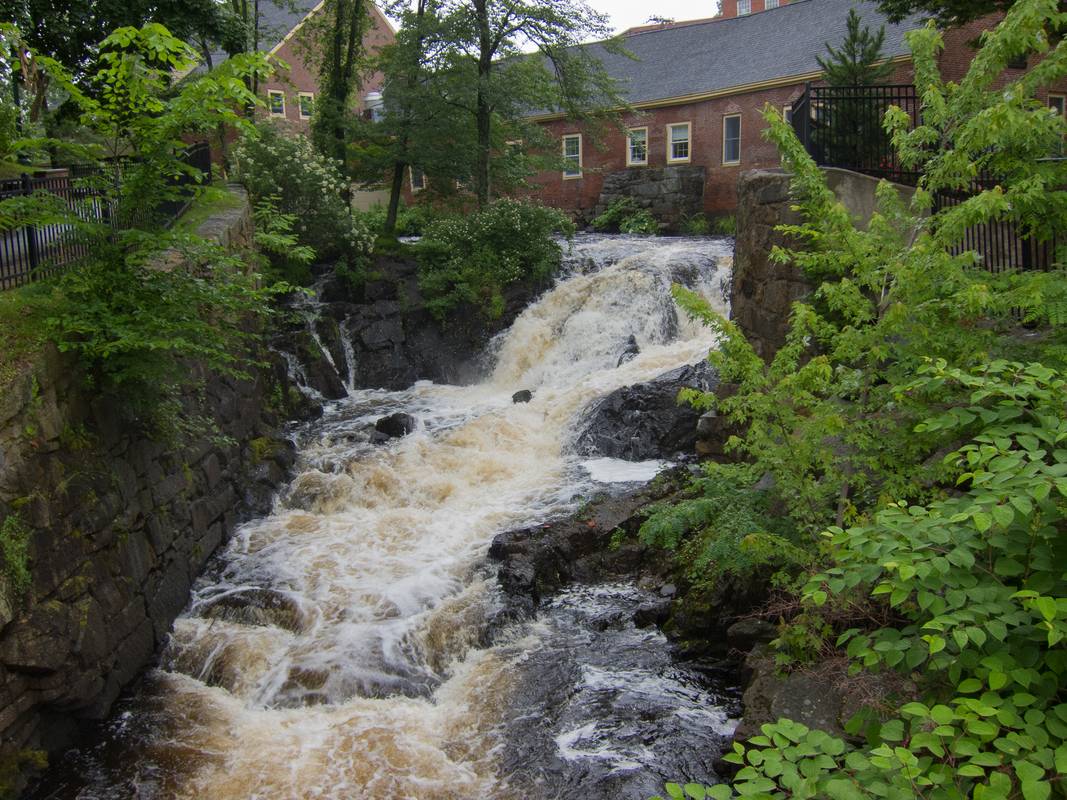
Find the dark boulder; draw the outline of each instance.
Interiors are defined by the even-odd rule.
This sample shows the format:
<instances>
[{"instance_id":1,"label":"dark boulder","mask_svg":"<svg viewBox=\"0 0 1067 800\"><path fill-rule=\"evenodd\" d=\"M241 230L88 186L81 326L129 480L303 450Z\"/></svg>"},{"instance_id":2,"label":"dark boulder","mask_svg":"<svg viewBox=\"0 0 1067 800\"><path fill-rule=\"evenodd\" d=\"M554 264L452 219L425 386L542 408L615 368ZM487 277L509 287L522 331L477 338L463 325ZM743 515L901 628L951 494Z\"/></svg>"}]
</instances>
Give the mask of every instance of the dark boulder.
<instances>
[{"instance_id":1,"label":"dark boulder","mask_svg":"<svg viewBox=\"0 0 1067 800\"><path fill-rule=\"evenodd\" d=\"M627 341L624 349L617 362L617 367L631 360L641 352L635 337L632 333Z\"/></svg>"},{"instance_id":2,"label":"dark boulder","mask_svg":"<svg viewBox=\"0 0 1067 800\"><path fill-rule=\"evenodd\" d=\"M375 428L378 432L392 438L397 438L405 436L413 432L416 427L416 419L408 413L398 412L382 418L376 421Z\"/></svg>"},{"instance_id":3,"label":"dark boulder","mask_svg":"<svg viewBox=\"0 0 1067 800\"><path fill-rule=\"evenodd\" d=\"M512 394L512 400L513 404L523 403L527 403L531 401L533 396L531 390L522 390Z\"/></svg>"},{"instance_id":4,"label":"dark boulder","mask_svg":"<svg viewBox=\"0 0 1067 800\"><path fill-rule=\"evenodd\" d=\"M687 404L678 405L677 398L681 389L690 388L707 392L716 389L719 377L709 363L702 362L673 370L644 383L621 388L606 396L591 408L575 445L578 453L590 456L603 456L638 461L669 457L694 452L700 413Z\"/></svg>"}]
</instances>

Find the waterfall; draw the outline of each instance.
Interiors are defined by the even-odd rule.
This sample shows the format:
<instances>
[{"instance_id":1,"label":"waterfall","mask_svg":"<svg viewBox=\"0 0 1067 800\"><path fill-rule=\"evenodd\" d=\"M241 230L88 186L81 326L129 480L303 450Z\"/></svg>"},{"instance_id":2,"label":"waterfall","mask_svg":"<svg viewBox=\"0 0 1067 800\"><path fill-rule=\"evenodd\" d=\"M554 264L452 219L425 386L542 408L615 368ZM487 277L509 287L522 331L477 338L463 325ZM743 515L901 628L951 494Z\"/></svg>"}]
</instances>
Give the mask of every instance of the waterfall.
<instances>
[{"instance_id":1,"label":"waterfall","mask_svg":"<svg viewBox=\"0 0 1067 800\"><path fill-rule=\"evenodd\" d=\"M531 525L566 512L599 485L567 447L580 410L605 393L703 358L715 343L707 330L678 315L669 293L671 282L683 282L725 311L722 283L730 268L729 241L580 236L568 258L566 275L495 341L495 365L484 382L464 387L419 383L403 392L353 389L306 432L296 475L271 514L242 526L200 581L156 669L111 732L123 766L98 779L92 796L157 798L499 798L540 796L529 786L510 786L501 771L502 739L517 667L547 634L545 625L519 627L504 641L486 647L481 632L496 603L494 578L482 567L492 536L515 525ZM418 431L385 447L373 447L358 435L375 418L400 409L417 417ZM559 758L576 758L591 750L589 726L577 724L558 736ZM640 347L634 359L618 364L630 336ZM531 403L513 404L510 395L521 388L533 391ZM725 723L721 712L708 712L718 731ZM605 682L602 664L586 677ZM349 385L354 361L347 347ZM631 752L620 764L639 764Z\"/></svg>"}]
</instances>

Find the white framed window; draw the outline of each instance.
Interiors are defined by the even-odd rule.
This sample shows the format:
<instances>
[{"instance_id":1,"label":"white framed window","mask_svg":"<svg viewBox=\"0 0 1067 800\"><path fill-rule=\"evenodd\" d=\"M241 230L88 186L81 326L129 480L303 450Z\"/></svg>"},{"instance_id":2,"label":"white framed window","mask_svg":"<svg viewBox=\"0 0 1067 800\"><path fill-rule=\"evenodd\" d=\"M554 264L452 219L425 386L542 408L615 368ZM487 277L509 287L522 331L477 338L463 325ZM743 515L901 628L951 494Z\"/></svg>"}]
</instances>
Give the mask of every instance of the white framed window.
<instances>
[{"instance_id":1,"label":"white framed window","mask_svg":"<svg viewBox=\"0 0 1067 800\"><path fill-rule=\"evenodd\" d=\"M792 104L788 104L782 107L782 114L783 120L787 123L792 123Z\"/></svg>"},{"instance_id":2,"label":"white framed window","mask_svg":"<svg viewBox=\"0 0 1067 800\"><path fill-rule=\"evenodd\" d=\"M779 0L765 0L765 9L767 10L774 9L779 7Z\"/></svg>"},{"instance_id":3,"label":"white framed window","mask_svg":"<svg viewBox=\"0 0 1067 800\"><path fill-rule=\"evenodd\" d=\"M1067 96L1062 95L1050 94L1048 97L1048 107L1055 110L1060 117L1067 116Z\"/></svg>"},{"instance_id":4,"label":"white framed window","mask_svg":"<svg viewBox=\"0 0 1067 800\"><path fill-rule=\"evenodd\" d=\"M737 0L737 15L742 16L751 14L752 12L751 4L752 0Z\"/></svg>"},{"instance_id":5,"label":"white framed window","mask_svg":"<svg viewBox=\"0 0 1067 800\"><path fill-rule=\"evenodd\" d=\"M286 117L285 102L285 93L279 90L268 90L268 103L270 116L281 117Z\"/></svg>"},{"instance_id":6,"label":"white framed window","mask_svg":"<svg viewBox=\"0 0 1067 800\"><path fill-rule=\"evenodd\" d=\"M564 165L562 175L564 179L573 179L580 178L582 173L582 134L569 134L562 137L562 154Z\"/></svg>"},{"instance_id":7,"label":"white framed window","mask_svg":"<svg viewBox=\"0 0 1067 800\"><path fill-rule=\"evenodd\" d=\"M691 122L667 124L667 154L667 163L689 162L691 150Z\"/></svg>"},{"instance_id":8,"label":"white framed window","mask_svg":"<svg viewBox=\"0 0 1067 800\"><path fill-rule=\"evenodd\" d=\"M723 116L723 142L722 165L735 165L740 163L741 157L741 114L732 114Z\"/></svg>"},{"instance_id":9,"label":"white framed window","mask_svg":"<svg viewBox=\"0 0 1067 800\"><path fill-rule=\"evenodd\" d=\"M300 92L298 96L299 115L301 119L310 119L312 115L314 103L314 93Z\"/></svg>"},{"instance_id":10,"label":"white framed window","mask_svg":"<svg viewBox=\"0 0 1067 800\"><path fill-rule=\"evenodd\" d=\"M421 168L414 166L409 166L409 176L412 193L421 191L426 188L426 179L425 174Z\"/></svg>"},{"instance_id":11,"label":"white framed window","mask_svg":"<svg viewBox=\"0 0 1067 800\"><path fill-rule=\"evenodd\" d=\"M627 142L626 162L627 166L643 166L648 164L648 127L641 127L628 129Z\"/></svg>"}]
</instances>

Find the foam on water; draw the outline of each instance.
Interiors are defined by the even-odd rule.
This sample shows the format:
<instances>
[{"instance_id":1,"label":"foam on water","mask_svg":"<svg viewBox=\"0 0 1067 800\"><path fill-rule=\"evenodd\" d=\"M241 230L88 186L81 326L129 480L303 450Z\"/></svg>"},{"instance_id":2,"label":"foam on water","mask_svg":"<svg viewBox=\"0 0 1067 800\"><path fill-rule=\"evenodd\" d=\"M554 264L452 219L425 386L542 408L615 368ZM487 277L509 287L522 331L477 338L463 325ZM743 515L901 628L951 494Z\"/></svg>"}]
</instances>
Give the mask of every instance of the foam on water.
<instances>
[{"instance_id":1,"label":"foam on water","mask_svg":"<svg viewBox=\"0 0 1067 800\"><path fill-rule=\"evenodd\" d=\"M297 474L270 515L242 526L195 589L190 608L179 620L157 671L114 733L127 755L85 797L268 798L506 798L511 790L498 778L501 726L519 662L536 644L516 642L485 649L479 639L493 604L493 581L477 572L493 535L511 526L533 524L574 508L576 498L600 482L647 480L664 466L660 461L625 465L607 458L580 463L568 450L581 409L603 394L702 358L714 343L707 330L679 316L669 294L672 281L697 289L723 310L722 282L730 267L728 242L580 236L570 257L569 275L524 312L495 344L496 365L484 383L466 387L419 383L405 391L353 390L303 437ZM594 741L593 730L584 722L558 740L564 757L594 757L624 766L635 757ZM417 431L384 447L370 445L362 432L375 418L402 410L418 419ZM639 343L639 355L617 365L630 335ZM511 393L531 388L532 402L513 405Z\"/></svg>"}]
</instances>

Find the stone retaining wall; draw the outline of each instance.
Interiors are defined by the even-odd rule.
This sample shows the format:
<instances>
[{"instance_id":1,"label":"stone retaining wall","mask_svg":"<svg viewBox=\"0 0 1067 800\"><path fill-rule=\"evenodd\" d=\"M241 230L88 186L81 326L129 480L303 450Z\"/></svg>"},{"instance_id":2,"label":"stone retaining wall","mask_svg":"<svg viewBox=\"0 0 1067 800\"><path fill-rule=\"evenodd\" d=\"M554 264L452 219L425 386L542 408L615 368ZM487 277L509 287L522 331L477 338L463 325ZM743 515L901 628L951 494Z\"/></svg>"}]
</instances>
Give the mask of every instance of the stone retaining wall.
<instances>
[{"instance_id":1,"label":"stone retaining wall","mask_svg":"<svg viewBox=\"0 0 1067 800\"><path fill-rule=\"evenodd\" d=\"M703 214L703 199L706 168L699 166L672 166L662 168L642 168L613 172L604 176L602 188L593 216L601 214L615 201L625 197L633 198L638 206L649 210L656 220L676 229L687 219Z\"/></svg>"},{"instance_id":2,"label":"stone retaining wall","mask_svg":"<svg viewBox=\"0 0 1067 800\"><path fill-rule=\"evenodd\" d=\"M288 411L289 388L283 367L261 368L253 379L242 381L203 374L203 397L187 399L187 406L213 421L203 432L172 443L131 422L118 405L87 390L72 356L49 348L0 394L0 537L28 544L29 587L16 587L17 570L0 555L0 773L30 750L56 751L67 746L86 722L103 718L120 692L153 657L188 598L190 587L208 559L244 515L267 509L274 487L283 480L293 457L290 444L275 433ZM247 207L221 229L227 244L247 241Z\"/></svg>"}]
</instances>

